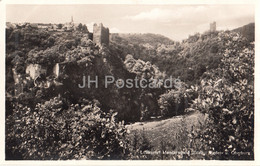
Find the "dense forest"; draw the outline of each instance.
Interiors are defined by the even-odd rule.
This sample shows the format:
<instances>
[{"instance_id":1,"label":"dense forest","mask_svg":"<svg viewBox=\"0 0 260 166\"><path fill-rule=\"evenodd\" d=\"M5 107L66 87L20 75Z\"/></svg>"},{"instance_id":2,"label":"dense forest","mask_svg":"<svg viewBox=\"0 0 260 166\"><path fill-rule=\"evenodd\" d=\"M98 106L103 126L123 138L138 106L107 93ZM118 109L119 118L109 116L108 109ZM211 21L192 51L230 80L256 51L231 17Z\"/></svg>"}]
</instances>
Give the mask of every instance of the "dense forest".
<instances>
[{"instance_id":1,"label":"dense forest","mask_svg":"<svg viewBox=\"0 0 260 166\"><path fill-rule=\"evenodd\" d=\"M155 65L159 67L162 72L166 72L166 74L171 76L178 77L186 83L193 84L199 82L201 77L205 71L217 68L221 60L221 56L220 52L225 48L223 40L219 40L219 31L214 32L204 32L203 34L197 33L188 37L180 42L176 41L177 42L172 41L168 38L160 35L150 34L112 34L111 38L120 49L124 50L125 54L132 54L134 58L139 59L150 62ZM248 44L254 41L254 22L244 26L233 30L230 32L236 32L246 38Z\"/></svg>"},{"instance_id":2,"label":"dense forest","mask_svg":"<svg viewBox=\"0 0 260 166\"><path fill-rule=\"evenodd\" d=\"M203 151L204 155L193 155L189 153L178 155L165 156L169 159L254 159L254 54L254 23L250 25L230 31L221 31L197 33L180 42L175 42L161 35L149 34L111 34L109 46L95 44L88 36L85 31L78 30L70 32L52 32L27 26L6 29L6 159L21 159L34 160L45 159L49 160L66 159L165 159L162 152L171 146L163 142L160 146L161 155L154 155L143 153L148 150L154 150L144 131L137 133L126 127L136 122L145 122L155 118L159 119L165 119L180 115L183 116L193 112L199 112L206 117L204 123L189 130L182 131L182 135L168 141L178 144L183 152ZM134 79L138 81L145 79L154 86L158 88L119 87L111 83L107 89L103 80L99 82L99 88L78 88L83 76L103 78L108 75L118 79ZM26 71L29 65L39 65L47 70L35 80ZM171 77L179 79L172 88L167 88L157 85ZM56 76L53 72L58 63L60 73ZM189 144L178 142L185 139ZM213 152L224 152L213 156Z\"/></svg>"}]
</instances>

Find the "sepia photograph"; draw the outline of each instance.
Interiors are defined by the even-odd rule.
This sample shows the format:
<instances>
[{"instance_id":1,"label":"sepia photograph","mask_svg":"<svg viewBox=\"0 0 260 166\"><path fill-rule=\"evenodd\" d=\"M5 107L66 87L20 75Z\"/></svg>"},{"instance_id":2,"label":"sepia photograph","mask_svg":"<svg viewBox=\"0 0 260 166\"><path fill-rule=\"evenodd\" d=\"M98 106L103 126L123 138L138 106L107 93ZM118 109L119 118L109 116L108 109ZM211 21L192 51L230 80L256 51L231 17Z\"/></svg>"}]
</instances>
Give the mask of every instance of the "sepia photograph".
<instances>
[{"instance_id":1,"label":"sepia photograph","mask_svg":"<svg viewBox=\"0 0 260 166\"><path fill-rule=\"evenodd\" d=\"M4 100L4 161L28 160L32 161L83 160L224 160L245 160L254 161L256 157L255 148L255 4L249 4L57 4L5 4L5 30L4 83L5 89Z\"/></svg>"}]
</instances>

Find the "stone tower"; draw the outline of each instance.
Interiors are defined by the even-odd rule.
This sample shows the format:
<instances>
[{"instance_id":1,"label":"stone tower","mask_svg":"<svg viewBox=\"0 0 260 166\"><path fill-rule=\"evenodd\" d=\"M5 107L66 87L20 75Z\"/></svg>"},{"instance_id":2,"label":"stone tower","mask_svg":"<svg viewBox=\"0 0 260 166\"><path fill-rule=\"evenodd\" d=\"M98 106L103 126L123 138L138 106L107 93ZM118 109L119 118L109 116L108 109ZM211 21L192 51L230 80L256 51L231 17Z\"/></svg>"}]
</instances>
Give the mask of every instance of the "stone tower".
<instances>
[{"instance_id":1,"label":"stone tower","mask_svg":"<svg viewBox=\"0 0 260 166\"><path fill-rule=\"evenodd\" d=\"M108 47L109 43L109 29L104 27L102 23L98 24L100 25L94 24L93 27L93 42L99 45L106 44Z\"/></svg>"},{"instance_id":2,"label":"stone tower","mask_svg":"<svg viewBox=\"0 0 260 166\"><path fill-rule=\"evenodd\" d=\"M210 23L210 32L215 32L216 30L216 22L212 22L214 23Z\"/></svg>"}]
</instances>

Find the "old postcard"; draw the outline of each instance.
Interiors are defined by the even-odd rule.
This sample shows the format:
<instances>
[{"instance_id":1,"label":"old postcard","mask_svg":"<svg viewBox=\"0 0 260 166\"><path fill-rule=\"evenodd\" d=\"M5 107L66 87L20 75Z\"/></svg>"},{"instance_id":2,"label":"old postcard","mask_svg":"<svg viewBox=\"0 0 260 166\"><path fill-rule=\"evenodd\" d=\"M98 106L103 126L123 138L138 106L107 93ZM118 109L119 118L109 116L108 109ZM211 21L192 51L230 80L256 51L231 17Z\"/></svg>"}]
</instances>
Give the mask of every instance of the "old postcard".
<instances>
[{"instance_id":1,"label":"old postcard","mask_svg":"<svg viewBox=\"0 0 260 166\"><path fill-rule=\"evenodd\" d=\"M256 29L257 25L255 9L258 4L254 1L250 2L214 3L207 1L192 3L164 3L156 1L138 3L133 1L122 2L118 1L104 2L105 1L60 2L46 1L46 3L5 1L1 3L3 18L1 29L2 39L1 47L3 64L2 80L3 88L3 129L2 134L3 148L3 164L20 164L16 161L26 161L31 164L48 161L54 164L59 160L64 164L72 162L99 164L103 160L107 161L112 159L114 164L124 164L127 159L137 164L148 164L143 160L156 161L152 164L171 164L183 162L190 164L195 161L198 165L201 160L206 160L208 165L213 160L217 162L226 161L225 165L235 163L257 165L257 144L258 139L256 109L258 73L255 53L257 40Z\"/></svg>"}]
</instances>

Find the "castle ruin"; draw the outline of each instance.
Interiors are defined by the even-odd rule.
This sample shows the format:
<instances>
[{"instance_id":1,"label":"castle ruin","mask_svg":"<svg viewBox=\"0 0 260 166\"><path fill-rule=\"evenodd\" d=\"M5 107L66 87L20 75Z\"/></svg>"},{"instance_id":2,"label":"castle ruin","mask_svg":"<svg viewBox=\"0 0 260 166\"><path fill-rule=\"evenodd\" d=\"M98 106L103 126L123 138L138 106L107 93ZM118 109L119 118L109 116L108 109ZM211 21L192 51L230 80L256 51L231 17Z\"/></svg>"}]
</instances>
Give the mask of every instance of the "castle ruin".
<instances>
[{"instance_id":1,"label":"castle ruin","mask_svg":"<svg viewBox=\"0 0 260 166\"><path fill-rule=\"evenodd\" d=\"M98 26L96 23L93 26L93 42L99 45L106 44L108 47L109 43L109 29L104 27L102 23L101 22Z\"/></svg>"},{"instance_id":2,"label":"castle ruin","mask_svg":"<svg viewBox=\"0 0 260 166\"><path fill-rule=\"evenodd\" d=\"M216 22L212 22L214 23L210 23L210 32L215 32L216 30Z\"/></svg>"}]
</instances>

